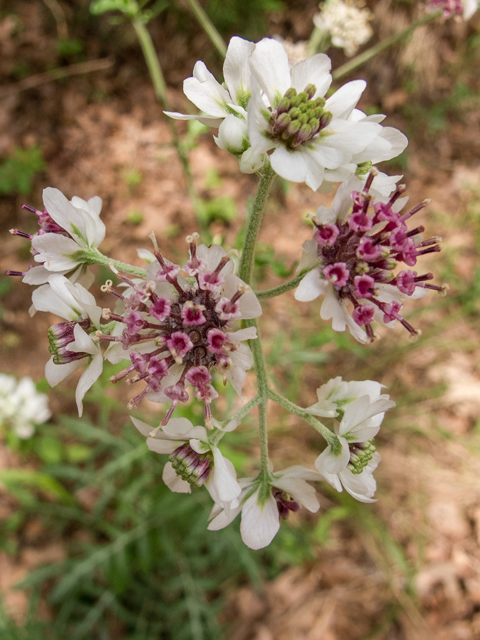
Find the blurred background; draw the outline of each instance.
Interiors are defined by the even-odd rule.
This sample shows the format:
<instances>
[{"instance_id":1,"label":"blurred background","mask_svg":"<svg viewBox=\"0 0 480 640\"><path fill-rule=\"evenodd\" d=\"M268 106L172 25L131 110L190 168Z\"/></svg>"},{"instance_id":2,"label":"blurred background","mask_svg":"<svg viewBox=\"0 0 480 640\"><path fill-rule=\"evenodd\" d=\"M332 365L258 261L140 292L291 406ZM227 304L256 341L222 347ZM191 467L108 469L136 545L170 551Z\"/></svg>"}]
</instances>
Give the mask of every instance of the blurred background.
<instances>
[{"instance_id":1,"label":"blurred background","mask_svg":"<svg viewBox=\"0 0 480 640\"><path fill-rule=\"evenodd\" d=\"M480 26L478 14L468 21L430 22L341 80L364 78L369 82L359 107L368 113L385 113L389 124L405 132L411 141L403 155L380 168L390 174L403 174L412 205L428 197L433 202L416 217L428 236L443 236L444 250L423 260L423 268L451 286L447 298L430 295L407 308L407 319L424 333L414 345L400 326L371 346L361 346L348 335L335 333L319 319L320 302L297 303L292 294L266 301L260 327L275 386L303 407L315 403L315 388L339 374L347 380L373 379L385 384L398 407L385 420L376 445L383 459L376 473L378 503L364 506L322 484L319 514L293 513L269 548L255 553L241 543L237 521L221 532L205 531L212 500L202 489L189 496L171 494L161 481L163 458L150 452L130 421L125 407L128 388L114 388L106 382L115 369L109 366L86 397L84 418L76 417L73 378L51 391L42 376L48 355L47 328L56 320L44 314L29 317L32 287L0 274L0 374L34 379L38 393L48 393L51 417L41 400L23 431L12 416L13 378L0 377L0 636L2 640L151 640L155 639L310 640L469 640L480 639L480 272L478 256L480 245ZM25 270L31 260L28 242L7 233L13 227L35 234L36 217L20 207L24 202L40 209L42 188L56 186L69 198L102 196L107 233L102 252L138 265L137 247L151 248L148 235L153 229L169 258L183 260L186 234L200 228L203 241L241 247L240 233L257 178L239 173L236 159L217 148L209 131L197 124L177 123L201 205L193 208L168 125L155 96L134 30L118 13L91 14L88 0L4 0L0 7L0 270ZM261 236L256 267L257 288L266 290L292 275L311 230L306 216L333 198L278 179ZM181 89L198 58L220 79L223 62L184 0L151 3L157 13L148 25L164 73L171 107L184 113L194 110ZM202 5L225 41L235 34L253 40L276 34L294 43L309 40L318 8L316 0L209 0ZM323 445L320 436L299 420L270 406L271 452L276 468L313 463ZM368 0L372 37L361 51L401 31L425 13L419 2L394 0ZM254 413L221 444L242 477L252 474L258 455ZM157 425L160 406L145 402L134 414ZM110 274L100 268L92 291L104 307L112 304L98 289ZM334 69L349 60L341 48L329 47ZM225 416L236 401L231 392L218 406ZM202 420L194 402L181 415ZM246 397L254 395L254 379L247 379Z\"/></svg>"}]
</instances>

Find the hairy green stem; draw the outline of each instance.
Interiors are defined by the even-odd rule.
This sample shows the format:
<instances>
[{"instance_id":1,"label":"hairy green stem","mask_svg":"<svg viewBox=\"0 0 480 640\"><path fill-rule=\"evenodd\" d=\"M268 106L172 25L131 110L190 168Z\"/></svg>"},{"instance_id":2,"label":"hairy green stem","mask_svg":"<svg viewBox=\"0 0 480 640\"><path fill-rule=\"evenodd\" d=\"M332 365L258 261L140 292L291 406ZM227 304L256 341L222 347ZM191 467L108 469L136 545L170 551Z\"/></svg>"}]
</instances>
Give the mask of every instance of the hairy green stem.
<instances>
[{"instance_id":1,"label":"hairy green stem","mask_svg":"<svg viewBox=\"0 0 480 640\"><path fill-rule=\"evenodd\" d=\"M261 401L260 397L257 395L244 405L230 417L224 424L230 423L236 419L240 420L249 414L251 410L255 408ZM208 436L209 444L213 446L218 444L223 437L228 432L222 429L217 428Z\"/></svg>"},{"instance_id":2,"label":"hairy green stem","mask_svg":"<svg viewBox=\"0 0 480 640\"><path fill-rule=\"evenodd\" d=\"M187 2L200 25L202 27L212 43L222 57L225 58L227 49L227 47L222 37L219 33L202 7L197 0L187 0Z\"/></svg>"},{"instance_id":3,"label":"hairy green stem","mask_svg":"<svg viewBox=\"0 0 480 640\"><path fill-rule=\"evenodd\" d=\"M150 34L142 20L138 18L133 18L132 23L138 38L149 72L157 99L165 110L169 110L169 106L166 89L166 85L162 71ZM172 119L167 116L167 123L171 132L173 140L173 144L177 151L178 156L181 162L187 186L188 193L194 207L198 222L202 225L202 205L196 191L191 173L187 155L182 146L178 132Z\"/></svg>"},{"instance_id":4,"label":"hairy green stem","mask_svg":"<svg viewBox=\"0 0 480 640\"><path fill-rule=\"evenodd\" d=\"M312 266L307 269L303 270L296 276L292 279L276 287L267 290L259 291L255 291L256 297L262 299L266 299L278 296L298 286L307 273L311 271L316 265Z\"/></svg>"},{"instance_id":5,"label":"hairy green stem","mask_svg":"<svg viewBox=\"0 0 480 640\"><path fill-rule=\"evenodd\" d=\"M260 175L260 181L254 203L250 214L248 218L239 270L239 277L247 284L251 284L253 272L256 246L263 218L276 173L275 175L269 163L267 163ZM268 466L268 427L267 420L268 382L265 361L257 325L254 319L244 321L244 327L255 327L257 331L257 338L249 341L256 372L259 403L259 426L261 453L261 475L266 479L269 473Z\"/></svg>"},{"instance_id":6,"label":"hairy green stem","mask_svg":"<svg viewBox=\"0 0 480 640\"><path fill-rule=\"evenodd\" d=\"M252 210L248 218L247 223L239 269L239 277L246 283L250 285L253 274L255 251L261 225L266 208L269 196L271 192L276 175L268 162L260 174L260 181Z\"/></svg>"},{"instance_id":7,"label":"hairy green stem","mask_svg":"<svg viewBox=\"0 0 480 640\"><path fill-rule=\"evenodd\" d=\"M336 80L344 76L374 57L386 49L407 37L419 27L429 23L442 15L442 11L437 11L428 14L420 19L414 22L406 28L398 33L390 37L371 47L335 70L332 74L333 79Z\"/></svg>"},{"instance_id":8,"label":"hairy green stem","mask_svg":"<svg viewBox=\"0 0 480 640\"><path fill-rule=\"evenodd\" d=\"M307 422L317 430L325 439L331 445L336 446L337 438L334 433L305 410L272 390L268 388L268 397L273 401L289 411L291 413L299 417Z\"/></svg>"},{"instance_id":9,"label":"hairy green stem","mask_svg":"<svg viewBox=\"0 0 480 640\"><path fill-rule=\"evenodd\" d=\"M146 270L108 257L104 255L98 250L91 250L88 255L89 259L87 264L97 264L109 267L112 266L119 271L125 273L130 274L137 277L144 278L146 277Z\"/></svg>"}]
</instances>

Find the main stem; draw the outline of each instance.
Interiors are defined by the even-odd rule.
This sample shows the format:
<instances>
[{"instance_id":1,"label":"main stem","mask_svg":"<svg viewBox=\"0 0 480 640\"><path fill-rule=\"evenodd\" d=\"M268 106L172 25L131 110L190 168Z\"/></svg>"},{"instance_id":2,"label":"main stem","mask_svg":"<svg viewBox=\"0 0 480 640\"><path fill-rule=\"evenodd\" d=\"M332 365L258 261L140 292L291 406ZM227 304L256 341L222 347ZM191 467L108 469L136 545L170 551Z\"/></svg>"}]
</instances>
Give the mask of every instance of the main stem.
<instances>
[{"instance_id":1,"label":"main stem","mask_svg":"<svg viewBox=\"0 0 480 640\"><path fill-rule=\"evenodd\" d=\"M157 99L165 110L170 110L166 90L166 85L160 64L150 35L144 23L139 19L133 19L132 23L138 38L149 72ZM172 119L167 116L167 122L173 138L173 143L177 151L183 170L187 185L187 190L192 201L197 218L200 224L202 219L201 215L201 203L196 192L191 174L187 155L182 147L179 135Z\"/></svg>"},{"instance_id":2,"label":"main stem","mask_svg":"<svg viewBox=\"0 0 480 640\"><path fill-rule=\"evenodd\" d=\"M255 250L263 218L276 173L275 175L269 163L264 167L251 213L248 218L244 241L244 246L240 262L239 277L247 284L251 285L254 265ZM256 321L252 319L244 321L245 326L257 328L257 338L250 341L250 346L256 371L259 403L259 425L262 475L268 476L268 425L267 421L268 385L267 373L263 351Z\"/></svg>"}]
</instances>

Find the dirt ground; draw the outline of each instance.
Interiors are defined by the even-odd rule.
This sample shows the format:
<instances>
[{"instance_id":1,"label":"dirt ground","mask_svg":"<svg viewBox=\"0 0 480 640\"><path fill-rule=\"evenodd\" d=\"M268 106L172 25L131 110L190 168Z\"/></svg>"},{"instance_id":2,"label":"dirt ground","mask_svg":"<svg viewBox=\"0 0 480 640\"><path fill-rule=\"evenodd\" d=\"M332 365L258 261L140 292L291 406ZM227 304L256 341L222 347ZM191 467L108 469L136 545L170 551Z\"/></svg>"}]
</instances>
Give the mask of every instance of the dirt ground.
<instances>
[{"instance_id":1,"label":"dirt ground","mask_svg":"<svg viewBox=\"0 0 480 640\"><path fill-rule=\"evenodd\" d=\"M328 542L318 545L316 561L286 571L259 594L246 587L231 593L221 619L231 624L231 640L473 640L480 639L480 425L479 308L466 316L453 285L450 305L430 296L413 319L425 334L413 349L401 329L385 334L368 356L342 351L324 366L306 364L298 404L313 404L315 388L331 376L342 375L347 379L376 379L387 385L400 405L379 440L382 462L376 474L379 501L369 511L382 526L376 530L364 516L332 523ZM184 237L195 228L194 214L164 116L155 98L133 36L103 22L101 31L95 32L89 20L70 26L72 38L84 32L86 59L113 58L109 68L24 90L18 84L18 60L26 62L29 75L72 62L58 57L54 47L56 24L44 2L15 1L15 15L0 14L0 68L4 90L0 89L0 157L6 157L16 147L40 146L48 168L37 177L27 202L40 208L42 187L55 186L68 196L103 197L107 237L102 249L118 259L139 264L136 247L149 247L148 235L152 230L173 255L186 249ZM412 203L431 197L432 205L418 217L430 235L443 235L454 281L470 285L478 260L471 211L476 211L480 176L477 152L480 148L479 109L467 107L459 117L448 117L448 127L427 138L420 130L410 143L407 166L402 169ZM480 72L478 59L472 58L466 68L462 41L479 29L478 18L471 23L436 27L404 48L364 68L358 75L372 81L360 107L372 106L388 114L387 124L415 131L415 115L449 96L448 75L440 71L449 65L463 75L472 91L478 91ZM30 289L18 280L3 302L6 310L0 325L1 371L41 378L47 355L46 331L51 321L40 314L33 322L28 315ZM236 161L215 146L210 134L203 134L190 156L195 185L203 199L229 195L237 204L238 216L227 224L215 222L212 230L231 245L244 220L247 200L255 191L256 177L239 174ZM312 234L301 218L332 198L294 184L286 192L278 189L261 235L289 265L299 259L300 245ZM199 57L219 72L222 67L202 33L191 39L174 29L173 18L164 15L151 27L169 87L169 98L174 109L189 108L180 87ZM13 195L0 199L0 269L25 269L28 260L20 239L6 233L12 227L33 231L30 215L19 207L26 198ZM16 559L0 553L0 589L12 610L25 611L25 595L10 589L26 572L45 559L62 557L61 544L40 550L28 547L28 536ZM306 310L289 297L270 301L260 327L268 349L277 331L288 331L293 321L306 330L319 329L318 308ZM272 454L279 462L296 463L301 457L314 464L316 443L307 427L292 419L290 434L273 429ZM297 39L308 37L306 21L315 10L315 1L296 6L290 2L285 13L271 18L269 31ZM373 6L387 33L401 25L402 15L395 4L381 2ZM412 59L420 61L415 72L420 89L412 98L397 79ZM443 254L425 259L427 269L447 278ZM428 64L420 62L425 45L439 47ZM0 456L0 467L16 466L15 457L5 450ZM0 501L0 517L15 505L3 494ZM323 513L336 504L330 494L321 498ZM68 20L75 14L73 2L61 2ZM260 288L273 286L282 280L269 275ZM132 225L132 213L141 212L140 221ZM398 545L407 564L394 553ZM409 101L414 102L411 112L404 110Z\"/></svg>"}]
</instances>

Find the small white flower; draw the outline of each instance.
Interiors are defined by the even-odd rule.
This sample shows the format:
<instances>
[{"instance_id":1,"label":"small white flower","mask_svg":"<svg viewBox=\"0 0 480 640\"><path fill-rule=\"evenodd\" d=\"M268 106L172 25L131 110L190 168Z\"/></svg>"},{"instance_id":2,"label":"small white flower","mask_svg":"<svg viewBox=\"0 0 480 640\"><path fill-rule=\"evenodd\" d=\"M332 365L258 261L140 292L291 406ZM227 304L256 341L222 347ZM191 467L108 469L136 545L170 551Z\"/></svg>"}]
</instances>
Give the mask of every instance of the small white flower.
<instances>
[{"instance_id":1,"label":"small white flower","mask_svg":"<svg viewBox=\"0 0 480 640\"><path fill-rule=\"evenodd\" d=\"M273 170L285 179L295 182L304 182L316 191L324 182L339 182L355 172L359 163L370 161L377 157L393 157L406 147L406 138L400 133L384 132L376 117L368 117L355 108L366 86L363 80L350 81L325 101L324 97L331 83L331 62L327 55L318 54L290 67L287 54L282 45L273 39L266 38L256 44L250 59L250 67L252 75L252 95L248 106L249 156L250 164L256 167L261 160L265 160L267 152ZM248 169L240 164L243 171Z\"/></svg>"},{"instance_id":2,"label":"small white flower","mask_svg":"<svg viewBox=\"0 0 480 640\"><path fill-rule=\"evenodd\" d=\"M328 0L320 5L321 12L315 15L313 19L315 25L319 30L323 34L329 35L334 46L339 48L343 48L347 56L351 56L355 54L359 46L367 42L371 37L373 32L369 22L373 17L369 10L365 8L359 8L352 2L346 2L342 0Z\"/></svg>"},{"instance_id":3,"label":"small white flower","mask_svg":"<svg viewBox=\"0 0 480 640\"><path fill-rule=\"evenodd\" d=\"M32 378L24 377L17 382L15 377L0 373L0 426L10 427L20 439L29 439L35 431L35 424L42 424L52 416L48 406L48 397L44 394L38 393Z\"/></svg>"},{"instance_id":4,"label":"small white flower","mask_svg":"<svg viewBox=\"0 0 480 640\"><path fill-rule=\"evenodd\" d=\"M49 330L50 351L53 355L46 365L45 374L48 382L53 387L81 366L86 366L76 388L76 399L79 415L83 413L82 401L86 392L100 376L103 368L103 358L98 341L93 339L96 331L100 329L101 308L97 306L94 296L78 283L73 284L61 274L52 274L47 284L34 291L32 298L36 310L52 313L67 320L52 326Z\"/></svg>"},{"instance_id":5,"label":"small white flower","mask_svg":"<svg viewBox=\"0 0 480 640\"><path fill-rule=\"evenodd\" d=\"M71 202L57 189L49 187L43 190L43 199L47 215L55 224L56 230L52 232L48 231L44 233L33 236L32 245L35 261L41 263L41 266L30 269L22 280L31 285L45 284L53 271L64 275L73 271L73 282L83 276L83 283L89 286L92 282L91 274L85 275L85 256L81 254L92 248L97 248L105 237L105 225L100 219L102 200L97 196L87 201L77 197L72 198Z\"/></svg>"},{"instance_id":6,"label":"small white flower","mask_svg":"<svg viewBox=\"0 0 480 640\"><path fill-rule=\"evenodd\" d=\"M164 112L173 119L187 120L195 119L208 126L219 127L223 120L230 114L240 118L246 119L246 111L251 92L250 83L250 73L248 65L248 57L255 44L238 37L233 37L230 41L227 51L223 69L225 81L225 86L220 85L203 62L199 61L194 65L193 77L185 79L183 87L185 95L192 102L206 115L187 115L175 112Z\"/></svg>"},{"instance_id":7,"label":"small white flower","mask_svg":"<svg viewBox=\"0 0 480 640\"><path fill-rule=\"evenodd\" d=\"M340 423L336 423L335 430L342 449L336 453L329 444L317 459L315 465L320 474L338 491L342 491L342 487L356 499L363 502L374 502L373 498L376 488L376 484L372 474L380 461L380 457L371 441L378 432L386 411L394 407L395 403L389 400L389 395L380 396L377 400L372 401L368 394L347 405ZM380 389L372 389L375 397Z\"/></svg>"},{"instance_id":8,"label":"small white flower","mask_svg":"<svg viewBox=\"0 0 480 640\"><path fill-rule=\"evenodd\" d=\"M280 518L286 519L290 511L297 511L301 505L312 512L316 512L320 506L314 490L306 481L318 481L324 479L321 475L310 469L297 465L278 472L273 473L267 486L258 479L243 479L239 481L242 491L238 499L233 505L215 504L210 515L209 530L219 530L231 523L241 511L241 524L240 528L242 539L248 547L257 550L268 546L280 528Z\"/></svg>"},{"instance_id":9,"label":"small white flower","mask_svg":"<svg viewBox=\"0 0 480 640\"><path fill-rule=\"evenodd\" d=\"M359 382L355 381L347 382L342 380L342 377L338 376L317 389L318 402L306 409L306 412L316 416L333 418L343 414L347 406L361 397L368 396L371 402L381 399L388 399L389 395L381 395L381 391L384 386L375 381L363 381Z\"/></svg>"},{"instance_id":10,"label":"small white flower","mask_svg":"<svg viewBox=\"0 0 480 640\"><path fill-rule=\"evenodd\" d=\"M241 494L241 489L236 479L236 473L233 465L228 459L224 458L218 447L209 441L209 432L202 426L194 426L187 418L172 418L167 425L154 429L144 422L132 417L132 421L136 427L147 439L147 445L151 451L161 454L170 454L170 461L164 466L163 477L164 482L173 492L184 493L191 493L191 487L205 485L214 500L222 504L234 501ZM224 431L231 431L238 425L238 421L232 421Z\"/></svg>"}]
</instances>

